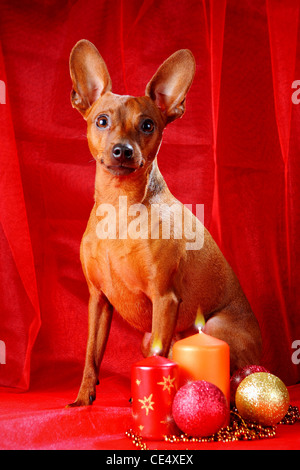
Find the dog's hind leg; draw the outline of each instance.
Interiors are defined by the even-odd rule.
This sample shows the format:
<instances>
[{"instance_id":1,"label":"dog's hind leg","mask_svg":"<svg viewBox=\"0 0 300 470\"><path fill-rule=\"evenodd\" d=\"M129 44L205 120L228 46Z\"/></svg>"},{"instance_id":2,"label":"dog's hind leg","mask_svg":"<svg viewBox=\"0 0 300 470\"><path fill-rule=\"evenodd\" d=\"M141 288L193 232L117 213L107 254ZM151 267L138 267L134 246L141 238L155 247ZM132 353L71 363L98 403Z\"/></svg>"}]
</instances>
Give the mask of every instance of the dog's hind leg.
<instances>
[{"instance_id":1,"label":"dog's hind leg","mask_svg":"<svg viewBox=\"0 0 300 470\"><path fill-rule=\"evenodd\" d=\"M207 320L202 332L227 342L230 348L230 370L231 374L236 370L249 364L259 365L261 357L262 343L260 330L256 319L250 308L240 309L237 312L237 305L231 304L215 314Z\"/></svg>"}]
</instances>

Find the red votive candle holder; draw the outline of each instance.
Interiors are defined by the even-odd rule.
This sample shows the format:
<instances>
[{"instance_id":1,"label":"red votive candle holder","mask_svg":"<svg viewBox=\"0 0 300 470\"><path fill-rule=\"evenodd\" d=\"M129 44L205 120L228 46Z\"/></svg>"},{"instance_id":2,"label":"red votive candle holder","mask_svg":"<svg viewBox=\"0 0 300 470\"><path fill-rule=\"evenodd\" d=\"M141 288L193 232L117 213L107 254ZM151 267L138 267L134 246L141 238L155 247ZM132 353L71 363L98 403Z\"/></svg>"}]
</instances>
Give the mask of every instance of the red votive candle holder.
<instances>
[{"instance_id":1,"label":"red votive candle holder","mask_svg":"<svg viewBox=\"0 0 300 470\"><path fill-rule=\"evenodd\" d=\"M178 389L178 365L174 362L161 356L154 356L143 359L132 366L131 375L132 410L134 425L134 431L145 439L159 440L163 439L165 435L171 434L175 432L176 426L172 416L172 405L174 397Z\"/></svg>"}]
</instances>

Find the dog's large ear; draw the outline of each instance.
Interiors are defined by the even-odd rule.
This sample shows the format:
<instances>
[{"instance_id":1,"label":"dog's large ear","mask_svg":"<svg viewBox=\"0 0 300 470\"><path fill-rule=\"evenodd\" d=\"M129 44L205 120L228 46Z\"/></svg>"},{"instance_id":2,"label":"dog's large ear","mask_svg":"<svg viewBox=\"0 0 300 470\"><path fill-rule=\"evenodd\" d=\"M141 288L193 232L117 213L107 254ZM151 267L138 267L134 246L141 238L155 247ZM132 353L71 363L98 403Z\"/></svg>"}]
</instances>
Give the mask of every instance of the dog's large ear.
<instances>
[{"instance_id":1,"label":"dog's large ear","mask_svg":"<svg viewBox=\"0 0 300 470\"><path fill-rule=\"evenodd\" d=\"M73 89L71 93L71 100L72 106L76 108L84 117L86 117L87 111L96 100L104 93L111 90L111 80L105 63L95 46L90 42L86 40L80 40L73 48L70 55L70 73L73 85Z\"/></svg>"},{"instance_id":2,"label":"dog's large ear","mask_svg":"<svg viewBox=\"0 0 300 470\"><path fill-rule=\"evenodd\" d=\"M159 68L148 84L145 92L157 105L165 115L168 123L183 115L185 108L185 101L186 95L192 83L195 72L195 60L193 55L188 49L183 49L176 52L167 59Z\"/></svg>"}]
</instances>

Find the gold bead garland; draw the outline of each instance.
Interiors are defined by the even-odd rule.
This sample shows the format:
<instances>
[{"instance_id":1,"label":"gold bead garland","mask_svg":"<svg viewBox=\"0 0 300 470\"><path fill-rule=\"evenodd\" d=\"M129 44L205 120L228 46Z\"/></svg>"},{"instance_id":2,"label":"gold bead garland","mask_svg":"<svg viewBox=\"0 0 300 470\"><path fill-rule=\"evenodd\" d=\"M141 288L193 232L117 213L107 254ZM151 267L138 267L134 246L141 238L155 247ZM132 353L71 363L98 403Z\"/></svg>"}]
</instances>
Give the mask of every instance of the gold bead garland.
<instances>
[{"instance_id":1,"label":"gold bead garland","mask_svg":"<svg viewBox=\"0 0 300 470\"><path fill-rule=\"evenodd\" d=\"M177 435L171 435L165 436L165 442L172 443L177 443L181 442L188 443L218 442L249 441L263 439L274 438L276 435L276 426L263 426L253 422L245 421L240 415L234 407L230 412L231 416L230 425L225 428L223 428L214 435L207 437L191 437L185 434ZM291 425L294 424L300 420L300 413L298 407L290 405L287 414L279 424ZM126 436L131 439L134 446L141 450L149 450L141 436L135 434L133 430L126 431Z\"/></svg>"},{"instance_id":2,"label":"gold bead garland","mask_svg":"<svg viewBox=\"0 0 300 470\"><path fill-rule=\"evenodd\" d=\"M128 430L125 434L129 439L132 439L132 444L136 447L141 450L149 450L144 442L142 437L134 433L132 429Z\"/></svg>"},{"instance_id":3,"label":"gold bead garland","mask_svg":"<svg viewBox=\"0 0 300 470\"><path fill-rule=\"evenodd\" d=\"M289 408L287 413L283 419L281 420L279 424L292 425L296 423L298 421L300 421L300 412L298 407L296 406L289 405Z\"/></svg>"}]
</instances>

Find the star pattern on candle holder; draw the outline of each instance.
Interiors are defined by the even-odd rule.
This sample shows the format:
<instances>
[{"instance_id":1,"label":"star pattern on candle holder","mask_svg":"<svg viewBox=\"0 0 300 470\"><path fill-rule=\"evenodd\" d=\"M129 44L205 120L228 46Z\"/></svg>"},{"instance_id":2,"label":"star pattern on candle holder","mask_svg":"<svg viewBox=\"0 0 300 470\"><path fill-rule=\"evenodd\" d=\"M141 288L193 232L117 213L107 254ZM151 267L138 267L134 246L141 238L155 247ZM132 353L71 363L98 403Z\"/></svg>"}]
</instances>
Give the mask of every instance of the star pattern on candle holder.
<instances>
[{"instance_id":1,"label":"star pattern on candle holder","mask_svg":"<svg viewBox=\"0 0 300 470\"><path fill-rule=\"evenodd\" d=\"M137 379L136 380L136 384L139 386L141 384L141 380Z\"/></svg>"},{"instance_id":2,"label":"star pattern on candle holder","mask_svg":"<svg viewBox=\"0 0 300 470\"><path fill-rule=\"evenodd\" d=\"M169 394L171 393L171 388L174 388L174 383L173 383L175 380L175 376L172 380L169 374L168 377L163 376L163 382L157 382L158 385L162 385L163 387L163 391L166 390L168 390Z\"/></svg>"},{"instance_id":3,"label":"star pattern on candle holder","mask_svg":"<svg viewBox=\"0 0 300 470\"><path fill-rule=\"evenodd\" d=\"M168 415L164 417L166 418L162 420L161 419L160 424L164 424L168 426L170 426L173 422L174 421L172 415Z\"/></svg>"},{"instance_id":4,"label":"star pattern on candle holder","mask_svg":"<svg viewBox=\"0 0 300 470\"><path fill-rule=\"evenodd\" d=\"M154 409L152 405L156 404L154 403L156 402L152 401L153 394L150 394L148 398L144 396L144 398L142 399L138 399L139 402L142 403L141 409L145 409L146 413L147 417L149 413L149 410L154 411Z\"/></svg>"}]
</instances>

